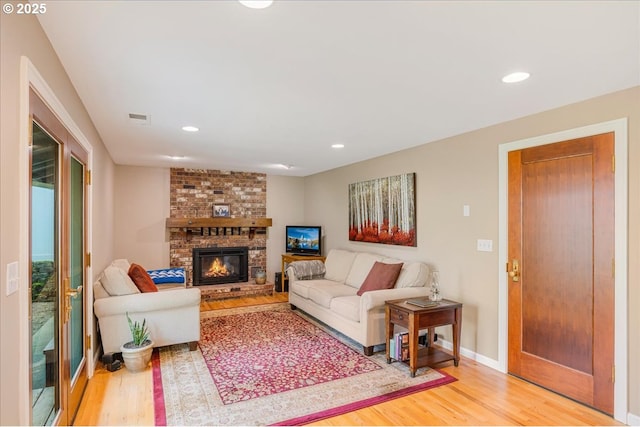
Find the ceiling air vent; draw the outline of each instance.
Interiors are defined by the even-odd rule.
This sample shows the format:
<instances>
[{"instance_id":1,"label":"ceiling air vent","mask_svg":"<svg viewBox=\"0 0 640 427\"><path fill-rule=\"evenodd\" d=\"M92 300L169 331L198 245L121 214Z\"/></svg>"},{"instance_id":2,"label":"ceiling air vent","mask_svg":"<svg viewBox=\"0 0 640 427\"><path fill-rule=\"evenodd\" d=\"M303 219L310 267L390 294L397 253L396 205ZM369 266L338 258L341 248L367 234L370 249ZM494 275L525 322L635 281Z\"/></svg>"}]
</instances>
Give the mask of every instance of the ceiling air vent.
<instances>
[{"instance_id":1,"label":"ceiling air vent","mask_svg":"<svg viewBox=\"0 0 640 427\"><path fill-rule=\"evenodd\" d=\"M144 114L129 113L128 115L130 123L141 125L149 125L150 121L148 115Z\"/></svg>"}]
</instances>

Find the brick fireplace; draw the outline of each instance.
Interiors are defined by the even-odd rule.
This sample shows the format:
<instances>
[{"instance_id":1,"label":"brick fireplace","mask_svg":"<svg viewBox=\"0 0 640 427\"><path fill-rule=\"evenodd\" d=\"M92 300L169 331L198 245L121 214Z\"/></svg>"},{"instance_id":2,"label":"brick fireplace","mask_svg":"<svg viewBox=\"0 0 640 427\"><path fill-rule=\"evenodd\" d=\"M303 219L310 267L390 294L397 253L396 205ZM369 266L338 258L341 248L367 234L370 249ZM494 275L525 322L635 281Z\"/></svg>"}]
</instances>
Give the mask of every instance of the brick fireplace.
<instances>
[{"instance_id":1,"label":"brick fireplace","mask_svg":"<svg viewBox=\"0 0 640 427\"><path fill-rule=\"evenodd\" d=\"M170 218L212 218L214 205L223 205L228 206L230 218L266 218L266 175L256 173L195 169L172 168L170 174ZM196 227L192 228L169 228L170 252L170 267L184 267L186 274L187 286L194 286L193 251L198 248L246 248L246 259L247 269L245 282L252 282L258 270L266 270L266 228L220 228ZM245 291L235 292L239 289L245 290L245 286L240 286L240 282L216 285L216 292L224 297L243 295Z\"/></svg>"}]
</instances>

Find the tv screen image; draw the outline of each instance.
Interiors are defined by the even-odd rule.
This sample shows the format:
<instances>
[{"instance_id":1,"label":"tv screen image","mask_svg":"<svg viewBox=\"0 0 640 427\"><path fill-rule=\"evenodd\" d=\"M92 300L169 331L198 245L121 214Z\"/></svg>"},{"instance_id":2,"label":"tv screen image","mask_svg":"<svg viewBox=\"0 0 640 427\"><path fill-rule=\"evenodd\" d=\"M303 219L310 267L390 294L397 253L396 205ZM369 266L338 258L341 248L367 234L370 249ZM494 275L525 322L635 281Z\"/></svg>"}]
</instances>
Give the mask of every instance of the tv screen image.
<instances>
[{"instance_id":1,"label":"tv screen image","mask_svg":"<svg viewBox=\"0 0 640 427\"><path fill-rule=\"evenodd\" d=\"M291 253L314 255L321 255L321 226L286 226L286 252Z\"/></svg>"}]
</instances>

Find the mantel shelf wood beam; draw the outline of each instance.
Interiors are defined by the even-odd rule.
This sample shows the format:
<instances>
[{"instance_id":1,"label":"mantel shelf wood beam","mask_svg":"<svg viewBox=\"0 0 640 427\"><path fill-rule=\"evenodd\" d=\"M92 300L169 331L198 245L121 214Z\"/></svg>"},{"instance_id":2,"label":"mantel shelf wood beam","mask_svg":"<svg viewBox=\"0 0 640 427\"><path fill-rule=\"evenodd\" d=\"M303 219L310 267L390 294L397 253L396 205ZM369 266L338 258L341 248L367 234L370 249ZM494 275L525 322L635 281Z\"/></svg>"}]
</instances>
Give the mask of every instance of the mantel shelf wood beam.
<instances>
[{"instance_id":1,"label":"mantel shelf wood beam","mask_svg":"<svg viewBox=\"0 0 640 427\"><path fill-rule=\"evenodd\" d=\"M166 228L236 228L240 227L251 228L264 228L272 226L272 218L239 218L217 217L211 218L166 218Z\"/></svg>"},{"instance_id":2,"label":"mantel shelf wood beam","mask_svg":"<svg viewBox=\"0 0 640 427\"><path fill-rule=\"evenodd\" d=\"M249 228L249 238L253 239L256 228L266 228L272 225L272 218L240 218L215 217L211 218L166 218L166 227L169 229L185 229L185 237L187 241L191 240L192 234L191 229L196 228L200 228L200 234L204 236L204 230L209 228L209 235L212 235L211 228L215 229L215 235L219 235L218 229L223 229L223 235L227 235L227 229L231 229L231 235L235 234L232 230L237 229L240 235L242 228Z\"/></svg>"}]
</instances>

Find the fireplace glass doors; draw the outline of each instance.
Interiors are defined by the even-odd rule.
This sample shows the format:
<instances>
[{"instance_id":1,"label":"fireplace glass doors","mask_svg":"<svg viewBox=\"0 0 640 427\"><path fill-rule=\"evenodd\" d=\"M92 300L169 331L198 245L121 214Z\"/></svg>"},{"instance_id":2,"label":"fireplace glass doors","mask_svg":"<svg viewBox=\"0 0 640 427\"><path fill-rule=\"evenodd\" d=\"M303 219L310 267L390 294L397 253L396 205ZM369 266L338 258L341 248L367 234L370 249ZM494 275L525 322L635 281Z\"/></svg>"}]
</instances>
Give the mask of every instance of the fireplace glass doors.
<instances>
[{"instance_id":1,"label":"fireplace glass doors","mask_svg":"<svg viewBox=\"0 0 640 427\"><path fill-rule=\"evenodd\" d=\"M208 248L193 248L193 286L208 285L213 285L244 282L248 281L248 247L212 247Z\"/></svg>"}]
</instances>

